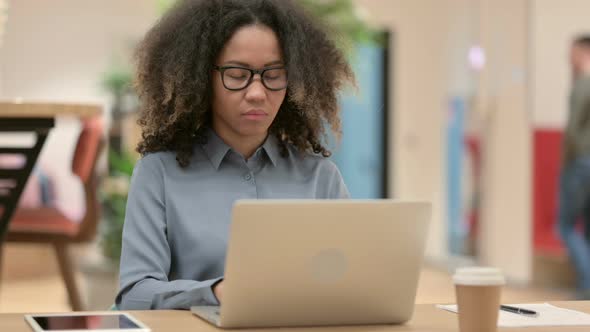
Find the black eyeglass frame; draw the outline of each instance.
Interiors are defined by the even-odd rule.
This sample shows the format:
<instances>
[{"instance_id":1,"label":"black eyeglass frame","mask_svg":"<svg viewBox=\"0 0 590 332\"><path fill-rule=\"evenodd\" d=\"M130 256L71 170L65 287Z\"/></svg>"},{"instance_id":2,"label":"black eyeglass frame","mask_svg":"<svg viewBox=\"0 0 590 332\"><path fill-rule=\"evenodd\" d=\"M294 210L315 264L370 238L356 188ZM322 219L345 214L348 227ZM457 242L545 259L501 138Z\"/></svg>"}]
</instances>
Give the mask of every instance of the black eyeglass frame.
<instances>
[{"instance_id":1,"label":"black eyeglass frame","mask_svg":"<svg viewBox=\"0 0 590 332\"><path fill-rule=\"evenodd\" d=\"M250 86L253 81L256 74L260 75L263 86L267 89L271 91L279 91L287 89L288 85L288 74L287 77L287 83L285 87L276 89L275 88L271 88L265 83L264 75L267 71L279 69L285 69L285 66L278 66L270 67L259 69L253 69L245 67L237 66L213 66L213 69L219 72L221 76L222 82L224 86L227 90L234 91L239 91L245 89ZM244 87L238 88L228 88L225 82L224 72L230 69L239 69L246 70L250 72L250 76L247 83Z\"/></svg>"}]
</instances>

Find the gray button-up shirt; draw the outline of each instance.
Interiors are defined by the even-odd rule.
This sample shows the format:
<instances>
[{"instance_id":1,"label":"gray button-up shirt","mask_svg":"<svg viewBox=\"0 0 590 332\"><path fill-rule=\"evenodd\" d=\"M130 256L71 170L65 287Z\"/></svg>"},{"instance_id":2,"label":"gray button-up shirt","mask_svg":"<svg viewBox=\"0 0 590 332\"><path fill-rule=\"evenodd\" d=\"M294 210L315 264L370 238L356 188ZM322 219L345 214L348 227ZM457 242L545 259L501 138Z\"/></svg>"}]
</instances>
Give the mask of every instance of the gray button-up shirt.
<instances>
[{"instance_id":1,"label":"gray button-up shirt","mask_svg":"<svg viewBox=\"0 0 590 332\"><path fill-rule=\"evenodd\" d=\"M160 152L147 155L136 164L131 182L127 204L120 269L120 290L116 299L117 306L122 310L147 309L187 309L194 305L219 305L211 286L223 278L226 251L232 206L237 199L291 198L326 199L348 198L349 194L338 169L330 160L319 156L299 153L294 147L289 146L287 158L280 156L278 141L271 135L248 161L222 141L211 129L206 144L196 144L190 165L184 170L177 165L175 152Z\"/></svg>"}]
</instances>

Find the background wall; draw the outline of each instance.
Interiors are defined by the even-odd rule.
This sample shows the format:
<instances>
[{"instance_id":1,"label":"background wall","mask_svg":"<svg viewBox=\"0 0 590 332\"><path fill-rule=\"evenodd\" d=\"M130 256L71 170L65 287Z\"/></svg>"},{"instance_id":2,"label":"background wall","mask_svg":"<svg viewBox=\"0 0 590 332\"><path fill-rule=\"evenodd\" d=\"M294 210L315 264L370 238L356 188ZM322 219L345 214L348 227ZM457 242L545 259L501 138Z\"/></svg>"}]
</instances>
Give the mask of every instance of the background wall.
<instances>
[{"instance_id":1,"label":"background wall","mask_svg":"<svg viewBox=\"0 0 590 332\"><path fill-rule=\"evenodd\" d=\"M443 124L445 119L448 76L448 35L453 4L445 1L431 0L359 0L358 3L365 7L375 22L390 28L394 39L393 44L391 75L393 81L391 85L391 121L390 126L391 138L391 179L389 192L396 198L429 200L434 203L433 215L428 242L427 255L433 259L443 259L446 255L444 208L444 163Z\"/></svg>"},{"instance_id":2,"label":"background wall","mask_svg":"<svg viewBox=\"0 0 590 332\"><path fill-rule=\"evenodd\" d=\"M392 95L393 99L392 136L392 191L396 197L404 199L426 199L434 202L434 213L427 251L428 259L445 261L448 257L446 240L447 224L445 217L445 169L444 158L446 150L442 132L446 126L449 97L455 94L469 94L471 85L476 96L475 110L482 113L487 120L482 133L484 144L484 186L482 196L482 219L479 263L500 266L512 280L527 281L530 277L530 148L528 118L528 21L529 14L528 1L494 0L445 0L358 0L371 14L375 21L390 27L395 34ZM460 51L468 40L479 41L487 53L488 65L473 84L461 65L468 57ZM458 27L474 27L475 38ZM476 16L475 24L469 13L472 8ZM506 252L506 248L511 248L512 252Z\"/></svg>"},{"instance_id":3,"label":"background wall","mask_svg":"<svg viewBox=\"0 0 590 332\"><path fill-rule=\"evenodd\" d=\"M484 144L483 149L482 218L479 247L481 263L502 268L510 280L526 283L531 279L532 245L531 184L532 169L531 150L530 101L530 37L529 33L530 15L529 0L481 0L480 5L480 41L487 54L488 62L480 77L476 102L476 106L485 118L483 133Z\"/></svg>"},{"instance_id":4,"label":"background wall","mask_svg":"<svg viewBox=\"0 0 590 332\"><path fill-rule=\"evenodd\" d=\"M100 90L100 77L115 56L127 55L132 42L139 39L153 22L156 15L154 1L136 0L117 1L113 0L89 1L63 0L48 1L22 0L10 0L9 16L2 53L2 98L20 97L30 99L78 101L82 100L104 102L104 96Z\"/></svg>"}]
</instances>

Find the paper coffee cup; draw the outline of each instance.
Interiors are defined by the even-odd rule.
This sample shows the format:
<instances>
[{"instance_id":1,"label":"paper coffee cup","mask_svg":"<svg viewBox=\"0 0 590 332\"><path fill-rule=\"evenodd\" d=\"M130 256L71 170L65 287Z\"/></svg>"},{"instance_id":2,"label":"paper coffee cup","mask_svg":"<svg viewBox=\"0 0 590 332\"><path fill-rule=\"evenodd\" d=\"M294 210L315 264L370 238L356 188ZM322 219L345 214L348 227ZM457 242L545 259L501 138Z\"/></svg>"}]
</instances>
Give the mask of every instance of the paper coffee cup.
<instances>
[{"instance_id":1,"label":"paper coffee cup","mask_svg":"<svg viewBox=\"0 0 590 332\"><path fill-rule=\"evenodd\" d=\"M453 281L455 286L459 317L459 326L461 332L495 332L497 329L497 323L500 304L501 290L505 283L505 279L500 269L485 267L458 268L453 277Z\"/></svg>"}]
</instances>

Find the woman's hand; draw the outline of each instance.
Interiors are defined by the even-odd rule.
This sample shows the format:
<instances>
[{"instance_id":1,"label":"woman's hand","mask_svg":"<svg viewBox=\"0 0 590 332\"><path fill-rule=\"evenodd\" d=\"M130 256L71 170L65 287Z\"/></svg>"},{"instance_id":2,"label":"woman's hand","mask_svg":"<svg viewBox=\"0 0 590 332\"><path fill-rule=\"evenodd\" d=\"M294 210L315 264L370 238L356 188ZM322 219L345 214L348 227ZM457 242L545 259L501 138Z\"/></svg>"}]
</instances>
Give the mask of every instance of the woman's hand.
<instances>
[{"instance_id":1,"label":"woman's hand","mask_svg":"<svg viewBox=\"0 0 590 332\"><path fill-rule=\"evenodd\" d=\"M220 281L220 282L216 284L213 286L213 290L214 294L219 302L221 303L222 299L223 289L223 281Z\"/></svg>"}]
</instances>

